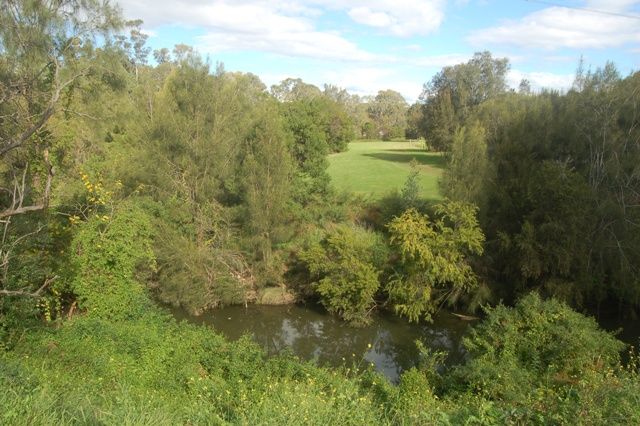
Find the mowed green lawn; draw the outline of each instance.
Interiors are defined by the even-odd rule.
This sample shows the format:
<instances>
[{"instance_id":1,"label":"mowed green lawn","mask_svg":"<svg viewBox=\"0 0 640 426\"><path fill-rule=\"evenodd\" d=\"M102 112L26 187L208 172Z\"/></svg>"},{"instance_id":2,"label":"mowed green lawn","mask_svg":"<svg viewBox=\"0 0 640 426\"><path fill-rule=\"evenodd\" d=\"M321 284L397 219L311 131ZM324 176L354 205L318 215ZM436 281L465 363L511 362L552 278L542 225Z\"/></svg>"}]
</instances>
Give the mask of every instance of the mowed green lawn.
<instances>
[{"instance_id":1,"label":"mowed green lawn","mask_svg":"<svg viewBox=\"0 0 640 426\"><path fill-rule=\"evenodd\" d=\"M411 160L415 159L419 163L421 195L428 199L437 199L441 198L438 187L438 181L444 166L444 158L440 153L425 152L422 142L391 142L375 141L373 142L354 142L350 143L347 151L329 156L330 165L328 171L336 188L340 190L345 190L360 194L366 194L378 199L395 189L401 190L409 174Z\"/></svg>"}]
</instances>

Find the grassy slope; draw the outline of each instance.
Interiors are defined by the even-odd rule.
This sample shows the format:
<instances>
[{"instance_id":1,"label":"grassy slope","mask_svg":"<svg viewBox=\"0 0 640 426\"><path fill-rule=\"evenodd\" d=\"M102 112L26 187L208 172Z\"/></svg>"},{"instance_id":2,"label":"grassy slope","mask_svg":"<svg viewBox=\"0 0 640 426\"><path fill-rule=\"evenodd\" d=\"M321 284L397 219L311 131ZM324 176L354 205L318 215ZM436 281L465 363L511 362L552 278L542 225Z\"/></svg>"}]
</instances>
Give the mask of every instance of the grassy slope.
<instances>
[{"instance_id":1,"label":"grassy slope","mask_svg":"<svg viewBox=\"0 0 640 426\"><path fill-rule=\"evenodd\" d=\"M352 191L359 194L371 194L374 198L378 198L395 189L401 189L410 171L410 161L415 158L418 162L421 175L422 196L428 199L440 199L438 180L444 166L444 158L438 153L425 152L421 142L389 142L375 141L373 142L350 142L348 151L331 155L330 159L329 173L337 189Z\"/></svg>"}]
</instances>

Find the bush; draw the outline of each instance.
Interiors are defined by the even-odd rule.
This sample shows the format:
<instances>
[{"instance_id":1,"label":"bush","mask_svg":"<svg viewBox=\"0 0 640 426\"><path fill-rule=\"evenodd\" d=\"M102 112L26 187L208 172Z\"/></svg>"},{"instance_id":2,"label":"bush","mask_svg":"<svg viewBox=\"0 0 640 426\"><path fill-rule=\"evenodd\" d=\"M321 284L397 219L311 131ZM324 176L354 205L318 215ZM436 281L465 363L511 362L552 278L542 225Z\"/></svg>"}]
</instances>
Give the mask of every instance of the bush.
<instances>
[{"instance_id":1,"label":"bush","mask_svg":"<svg viewBox=\"0 0 640 426\"><path fill-rule=\"evenodd\" d=\"M386 247L378 234L359 227L346 225L339 225L330 231L321 239L310 244L299 256L306 265L315 282L315 289L320 296L321 301L328 311L336 314L355 325L367 323L369 319L369 315L375 304L374 297L380 286L379 279L386 257Z\"/></svg>"},{"instance_id":2,"label":"bush","mask_svg":"<svg viewBox=\"0 0 640 426\"><path fill-rule=\"evenodd\" d=\"M89 314L103 318L118 319L131 318L141 315L142 310L150 304L143 289L136 280L136 276L142 274L147 275L155 269L154 256L151 247L151 227L149 219L143 211L131 203L122 203L112 216L95 214L91 216L87 222L82 223L71 245L72 251L71 266L73 277L70 283L70 290L78 297L79 307L87 310Z\"/></svg>"},{"instance_id":3,"label":"bush","mask_svg":"<svg viewBox=\"0 0 640 426\"><path fill-rule=\"evenodd\" d=\"M607 332L601 330L594 319L581 315L557 300L542 300L538 294L532 293L523 298L512 309L501 305L487 311L487 318L471 331L470 335L464 339L464 345L468 352L469 362L455 369L450 377L450 386L465 394L469 392L494 403L489 411L501 423L567 424L576 422L591 424L617 424L640 418L636 393L640 387L637 371L630 371L621 367L619 353L626 346Z\"/></svg>"},{"instance_id":4,"label":"bush","mask_svg":"<svg viewBox=\"0 0 640 426\"><path fill-rule=\"evenodd\" d=\"M452 301L477 286L478 280L470 264L469 257L483 254L484 237L476 218L477 207L466 203L447 201L436 206L434 220L412 208L392 220L388 225L392 245L399 257L397 271L387 285L387 290L397 312L408 317L412 322L421 319L430 320L437 307L446 301Z\"/></svg>"}]
</instances>

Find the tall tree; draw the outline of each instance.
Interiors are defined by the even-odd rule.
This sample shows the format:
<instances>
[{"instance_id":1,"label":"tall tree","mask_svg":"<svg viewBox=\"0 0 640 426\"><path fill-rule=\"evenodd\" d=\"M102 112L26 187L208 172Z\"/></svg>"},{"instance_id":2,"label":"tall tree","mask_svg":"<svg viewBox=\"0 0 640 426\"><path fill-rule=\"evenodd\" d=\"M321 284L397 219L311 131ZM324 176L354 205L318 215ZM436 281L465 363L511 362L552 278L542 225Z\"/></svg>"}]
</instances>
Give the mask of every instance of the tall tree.
<instances>
[{"instance_id":1,"label":"tall tree","mask_svg":"<svg viewBox=\"0 0 640 426\"><path fill-rule=\"evenodd\" d=\"M421 135L421 129L423 116L422 113L422 104L418 103L413 103L407 111L407 125L405 131L405 137L408 139L418 139Z\"/></svg>"},{"instance_id":2,"label":"tall tree","mask_svg":"<svg viewBox=\"0 0 640 426\"><path fill-rule=\"evenodd\" d=\"M23 243L44 229L44 225L39 218L28 224L30 215L45 212L49 206L55 172L52 148L57 142L48 128L51 119L59 112L74 113L66 108L75 88L99 68L93 65L101 62L98 58L106 49L97 47L96 39L100 38L103 45L109 49L112 32L120 27L121 22L117 11L107 3L95 0L75 0L48 2L20 0L8 0L0 9L0 159L3 166L1 179L0 214L4 229L0 251L0 260L3 272L0 276L0 294L38 296L53 277L46 275L37 279L41 282L23 282L20 289L12 288L17 284L10 282L10 270L15 260L15 250L19 241ZM22 221L21 232L11 225Z\"/></svg>"},{"instance_id":3,"label":"tall tree","mask_svg":"<svg viewBox=\"0 0 640 426\"><path fill-rule=\"evenodd\" d=\"M466 63L443 68L441 72L435 75L429 83L425 84L421 97L424 103L424 136L429 144L439 150L450 150L453 134L456 129L461 126L477 106L486 101L505 93L507 89L506 76L509 69L509 64L507 58L495 59L488 51L473 54L473 58Z\"/></svg>"},{"instance_id":4,"label":"tall tree","mask_svg":"<svg viewBox=\"0 0 640 426\"><path fill-rule=\"evenodd\" d=\"M451 150L447 157L448 164L441 181L441 187L444 194L449 198L453 200L473 203L479 206L483 206L482 198L484 194L483 190L488 176L488 167L486 139L486 133L478 121L474 122L459 129L454 136Z\"/></svg>"},{"instance_id":5,"label":"tall tree","mask_svg":"<svg viewBox=\"0 0 640 426\"><path fill-rule=\"evenodd\" d=\"M389 140L393 138L403 137L407 123L406 114L409 105L401 94L392 90L381 90L372 101L368 104L368 113L377 130L379 137L385 140Z\"/></svg>"},{"instance_id":6,"label":"tall tree","mask_svg":"<svg viewBox=\"0 0 640 426\"><path fill-rule=\"evenodd\" d=\"M487 102L477 110L477 115L486 131L487 157L493 178L485 181L483 196L487 201L481 218L488 240L487 245L496 281L504 283L505 297L512 297L529 288L538 288L579 305L617 300L622 304L640 306L640 292L637 285L640 274L640 241L639 176L640 152L638 147L640 110L635 100L640 90L640 76L637 72L623 80L613 66L609 65L595 72L578 75L576 87L565 95L549 92L531 95L511 94Z\"/></svg>"},{"instance_id":7,"label":"tall tree","mask_svg":"<svg viewBox=\"0 0 640 426\"><path fill-rule=\"evenodd\" d=\"M293 175L293 162L289 151L290 137L276 106L270 103L264 105L258 113L257 121L247 138L242 170L244 176L243 181L248 219L247 227L252 237L259 260L268 265L271 260L273 246L283 241L286 233L286 225L289 220L287 210L291 195L291 182Z\"/></svg>"},{"instance_id":8,"label":"tall tree","mask_svg":"<svg viewBox=\"0 0 640 426\"><path fill-rule=\"evenodd\" d=\"M299 78L288 78L275 85L275 84L271 86L271 94L277 99L282 102L289 102L315 98L320 97L322 93L319 88L311 84L306 83Z\"/></svg>"}]
</instances>

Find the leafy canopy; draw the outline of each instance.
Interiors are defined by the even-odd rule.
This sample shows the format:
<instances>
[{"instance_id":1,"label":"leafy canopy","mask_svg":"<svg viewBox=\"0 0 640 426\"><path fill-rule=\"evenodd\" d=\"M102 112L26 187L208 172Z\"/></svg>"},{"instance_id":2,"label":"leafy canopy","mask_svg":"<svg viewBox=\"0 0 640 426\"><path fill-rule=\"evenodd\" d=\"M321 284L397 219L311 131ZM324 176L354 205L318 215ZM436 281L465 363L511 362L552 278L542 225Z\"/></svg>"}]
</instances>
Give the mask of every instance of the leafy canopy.
<instances>
[{"instance_id":1,"label":"leafy canopy","mask_svg":"<svg viewBox=\"0 0 640 426\"><path fill-rule=\"evenodd\" d=\"M435 220L412 209L407 210L399 217L394 218L388 225L391 243L400 255L397 271L387 286L387 290L397 312L408 317L412 322L422 318L429 320L442 301L456 297L478 285L478 280L469 263L469 256L482 255L484 238L476 217L477 208L470 204L460 202L448 201L435 206Z\"/></svg>"}]
</instances>

